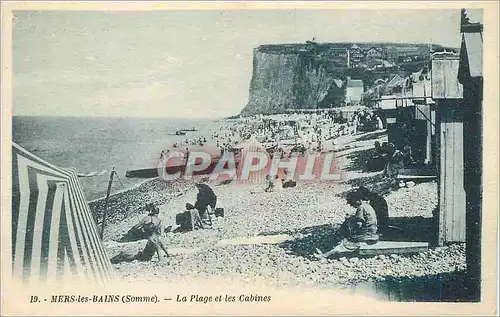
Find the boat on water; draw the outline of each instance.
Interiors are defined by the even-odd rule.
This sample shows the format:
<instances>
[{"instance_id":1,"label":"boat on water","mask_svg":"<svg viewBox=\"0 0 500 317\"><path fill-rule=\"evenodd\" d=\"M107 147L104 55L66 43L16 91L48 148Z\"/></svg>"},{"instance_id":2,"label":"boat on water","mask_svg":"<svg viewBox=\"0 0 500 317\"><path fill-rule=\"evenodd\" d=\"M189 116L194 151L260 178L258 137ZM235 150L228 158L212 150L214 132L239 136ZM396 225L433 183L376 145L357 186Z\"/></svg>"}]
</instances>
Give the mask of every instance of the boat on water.
<instances>
[{"instance_id":1,"label":"boat on water","mask_svg":"<svg viewBox=\"0 0 500 317\"><path fill-rule=\"evenodd\" d=\"M145 169L132 170L126 171L125 177L129 178L153 178L158 177L158 168L147 168Z\"/></svg>"},{"instance_id":2,"label":"boat on water","mask_svg":"<svg viewBox=\"0 0 500 317\"><path fill-rule=\"evenodd\" d=\"M194 128L184 129L180 129L176 131L174 132L176 133L170 133L170 135L186 135L187 132L194 132L199 130L197 129L193 127Z\"/></svg>"},{"instance_id":3,"label":"boat on water","mask_svg":"<svg viewBox=\"0 0 500 317\"><path fill-rule=\"evenodd\" d=\"M150 168L131 170L126 171L125 177L129 178L154 178L159 176L159 168ZM173 164L168 164L165 168L166 173L172 175L180 172L180 178L184 175L187 165L187 159L182 158L180 162L177 162ZM192 175L207 175L212 173L219 162L219 158L213 158L211 163L205 170L199 171L194 171ZM201 159L196 159L195 165L201 164ZM236 167L240 164L237 160L235 163Z\"/></svg>"},{"instance_id":4,"label":"boat on water","mask_svg":"<svg viewBox=\"0 0 500 317\"><path fill-rule=\"evenodd\" d=\"M195 132L199 130L197 129L193 127L193 128L186 129L182 129L179 131L186 132Z\"/></svg>"},{"instance_id":5,"label":"boat on water","mask_svg":"<svg viewBox=\"0 0 500 317\"><path fill-rule=\"evenodd\" d=\"M181 130L176 131L175 133L171 133L168 135L186 135L186 132Z\"/></svg>"}]
</instances>

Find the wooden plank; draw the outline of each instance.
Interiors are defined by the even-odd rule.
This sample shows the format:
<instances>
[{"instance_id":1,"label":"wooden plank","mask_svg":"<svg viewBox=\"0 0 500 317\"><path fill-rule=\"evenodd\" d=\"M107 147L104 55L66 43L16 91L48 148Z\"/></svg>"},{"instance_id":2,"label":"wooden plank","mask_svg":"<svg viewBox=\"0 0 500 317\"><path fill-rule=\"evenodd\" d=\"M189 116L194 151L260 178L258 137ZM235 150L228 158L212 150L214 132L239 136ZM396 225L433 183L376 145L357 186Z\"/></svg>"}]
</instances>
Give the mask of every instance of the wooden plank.
<instances>
[{"instance_id":1,"label":"wooden plank","mask_svg":"<svg viewBox=\"0 0 500 317\"><path fill-rule=\"evenodd\" d=\"M292 240L292 237L288 235L271 235L267 236L243 237L230 239L226 239L218 241L216 246L237 245L247 245L270 244L278 244L288 240Z\"/></svg>"},{"instance_id":2,"label":"wooden plank","mask_svg":"<svg viewBox=\"0 0 500 317\"><path fill-rule=\"evenodd\" d=\"M409 175L428 176L436 176L436 172L434 168L404 168L399 170L399 174L405 175Z\"/></svg>"},{"instance_id":3,"label":"wooden plank","mask_svg":"<svg viewBox=\"0 0 500 317\"><path fill-rule=\"evenodd\" d=\"M464 181L463 168L464 170L463 161L463 126L462 122L455 122L452 124L453 136L452 150L454 154L454 167L452 171L453 175L453 181L450 194L453 200L453 210L447 217L447 226L446 230L447 242L465 242L465 191L463 185Z\"/></svg>"},{"instance_id":4,"label":"wooden plank","mask_svg":"<svg viewBox=\"0 0 500 317\"><path fill-rule=\"evenodd\" d=\"M167 250L169 253L169 254L174 256L179 255L193 254L196 253L200 252L203 250L200 248L184 248L180 247L178 248L167 248Z\"/></svg>"},{"instance_id":5,"label":"wooden plank","mask_svg":"<svg viewBox=\"0 0 500 317\"><path fill-rule=\"evenodd\" d=\"M438 177L430 175L429 176L423 175L399 175L398 174L397 179L404 180L428 180L435 179Z\"/></svg>"},{"instance_id":6,"label":"wooden plank","mask_svg":"<svg viewBox=\"0 0 500 317\"><path fill-rule=\"evenodd\" d=\"M429 242L407 242L385 241L379 241L378 243L371 245L363 245L359 248L358 253L361 256L372 256L376 255L397 254L408 254L413 253L424 252L428 250L429 246Z\"/></svg>"}]
</instances>

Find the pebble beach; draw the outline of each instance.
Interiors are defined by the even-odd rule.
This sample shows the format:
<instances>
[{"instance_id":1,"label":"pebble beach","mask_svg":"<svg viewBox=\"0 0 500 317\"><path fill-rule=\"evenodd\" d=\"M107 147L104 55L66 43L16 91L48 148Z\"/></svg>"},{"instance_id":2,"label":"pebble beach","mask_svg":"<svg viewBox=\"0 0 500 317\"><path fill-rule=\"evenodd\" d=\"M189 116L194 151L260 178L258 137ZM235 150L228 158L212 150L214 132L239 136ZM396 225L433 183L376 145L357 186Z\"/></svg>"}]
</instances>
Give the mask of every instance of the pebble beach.
<instances>
[{"instance_id":1,"label":"pebble beach","mask_svg":"<svg viewBox=\"0 0 500 317\"><path fill-rule=\"evenodd\" d=\"M135 262L114 264L117 278L132 283L139 281L166 281L174 283L213 277L220 277L247 284L262 282L272 286L298 286L345 288L360 283L382 281L389 279L411 280L431 275L465 271L465 244L456 244L408 255L386 255L317 260L312 256L317 248L324 251L332 247L337 240L336 233L346 214L352 214L355 210L345 202L345 193L357 186L363 185L385 197L388 203L390 217L397 220L412 219L421 225L430 223L434 209L438 206L437 181L424 182L401 188L392 180L384 179L380 172L366 173L357 162L373 145L374 141L385 141L388 137L383 133L367 133L344 139L337 153L336 163L345 171L342 181L299 182L297 187L269 193L262 191L262 184L225 184L215 181L207 183L212 187L225 211L225 218L216 218L212 228L182 233L167 232L162 240L172 255L159 261L156 256L151 262ZM175 224L175 214L183 212L185 203L195 201L197 191L192 182L183 181L167 183L159 179L153 179L132 190L113 196L110 201L108 223L104 237L104 245L109 258L122 251L140 251L147 241L124 243L116 242L146 213L142 208L146 202L153 202L160 207L160 217L167 224ZM429 227L416 228L415 240L429 238ZM105 203L101 200L90 204L94 214L99 215ZM277 241L266 240L261 237L275 237Z\"/></svg>"}]
</instances>

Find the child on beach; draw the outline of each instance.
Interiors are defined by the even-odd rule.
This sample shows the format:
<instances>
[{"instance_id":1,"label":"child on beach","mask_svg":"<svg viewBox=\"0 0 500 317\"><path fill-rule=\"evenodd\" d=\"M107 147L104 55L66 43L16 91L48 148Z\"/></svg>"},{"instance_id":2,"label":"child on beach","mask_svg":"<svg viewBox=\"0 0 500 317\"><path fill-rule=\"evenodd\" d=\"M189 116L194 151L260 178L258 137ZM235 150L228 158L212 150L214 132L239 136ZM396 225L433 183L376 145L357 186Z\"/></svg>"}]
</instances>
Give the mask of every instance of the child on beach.
<instances>
[{"instance_id":1,"label":"child on beach","mask_svg":"<svg viewBox=\"0 0 500 317\"><path fill-rule=\"evenodd\" d=\"M282 189L282 183L280 179L279 180L278 175L273 175L275 176L268 174L270 175L266 175L267 187L263 190L266 192L272 192L277 191Z\"/></svg>"},{"instance_id":2,"label":"child on beach","mask_svg":"<svg viewBox=\"0 0 500 317\"><path fill-rule=\"evenodd\" d=\"M186 205L186 211L176 215L176 223L179 227L172 232L179 232L192 231L196 229L204 229L204 226L198 210L192 204L188 203Z\"/></svg>"}]
</instances>

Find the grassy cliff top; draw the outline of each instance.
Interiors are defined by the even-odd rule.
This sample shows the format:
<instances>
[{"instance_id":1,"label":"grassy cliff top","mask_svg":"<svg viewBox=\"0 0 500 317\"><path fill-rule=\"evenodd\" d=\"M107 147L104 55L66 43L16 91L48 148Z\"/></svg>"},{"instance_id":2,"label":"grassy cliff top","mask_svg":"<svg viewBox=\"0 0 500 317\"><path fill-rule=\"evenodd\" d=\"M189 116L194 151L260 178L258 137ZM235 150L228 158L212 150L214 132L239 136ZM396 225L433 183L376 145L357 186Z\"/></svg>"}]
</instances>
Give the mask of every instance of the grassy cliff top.
<instances>
[{"instance_id":1,"label":"grassy cliff top","mask_svg":"<svg viewBox=\"0 0 500 317\"><path fill-rule=\"evenodd\" d=\"M306 43L271 44L266 44L258 46L255 50L262 53L289 54L295 54L311 52L333 53L350 48L354 45L358 46L362 50L367 50L371 48L382 49L388 49L402 51L407 50L411 51L428 49L428 44L397 43L324 43L308 42ZM439 45L433 44L433 49L440 49L444 47Z\"/></svg>"}]
</instances>

